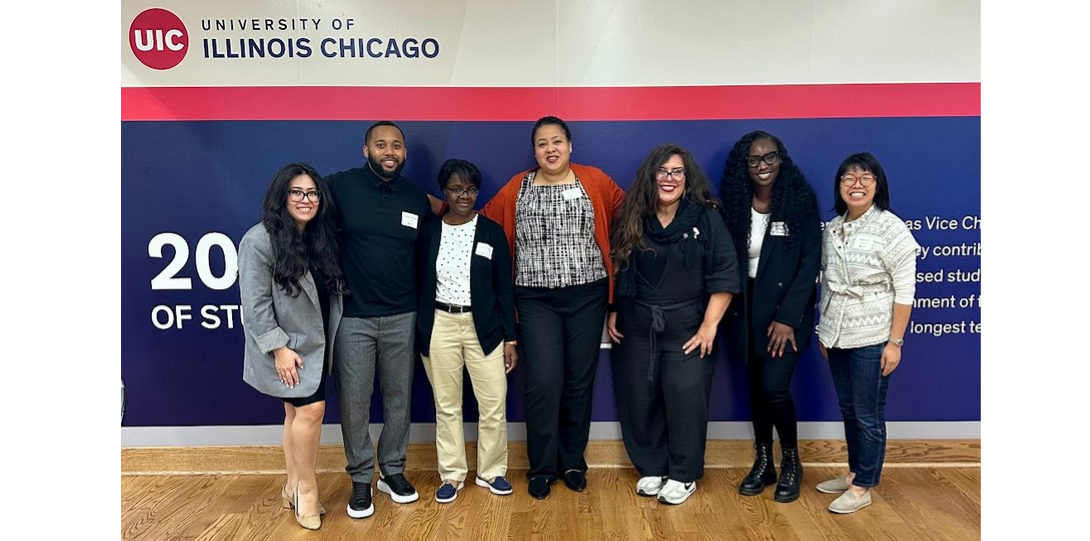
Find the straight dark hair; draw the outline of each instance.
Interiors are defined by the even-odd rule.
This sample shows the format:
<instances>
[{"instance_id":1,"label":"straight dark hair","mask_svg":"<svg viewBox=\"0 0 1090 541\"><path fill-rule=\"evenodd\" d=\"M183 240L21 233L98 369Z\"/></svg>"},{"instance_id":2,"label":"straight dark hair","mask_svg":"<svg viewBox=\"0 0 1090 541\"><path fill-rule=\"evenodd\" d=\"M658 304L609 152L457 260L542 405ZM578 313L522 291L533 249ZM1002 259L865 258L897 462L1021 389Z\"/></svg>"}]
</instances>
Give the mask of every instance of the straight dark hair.
<instances>
[{"instance_id":1,"label":"straight dark hair","mask_svg":"<svg viewBox=\"0 0 1090 541\"><path fill-rule=\"evenodd\" d=\"M833 180L834 209L838 215L844 215L848 210L847 205L841 196L840 189L840 178L851 169L855 168L875 174L876 180L875 184L876 188L873 205L881 210L891 212L889 187L887 177L883 168L878 159L872 154L868 152L862 152L849 155L841 163Z\"/></svg>"}]
</instances>

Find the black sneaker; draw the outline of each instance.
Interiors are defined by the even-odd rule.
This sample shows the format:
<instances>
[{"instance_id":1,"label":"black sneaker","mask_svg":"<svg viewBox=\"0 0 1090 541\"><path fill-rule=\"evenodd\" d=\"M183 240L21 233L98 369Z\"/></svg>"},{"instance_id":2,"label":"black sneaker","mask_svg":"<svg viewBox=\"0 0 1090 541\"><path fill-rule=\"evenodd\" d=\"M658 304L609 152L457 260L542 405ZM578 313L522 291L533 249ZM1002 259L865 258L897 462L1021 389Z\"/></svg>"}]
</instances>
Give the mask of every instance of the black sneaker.
<instances>
[{"instance_id":1,"label":"black sneaker","mask_svg":"<svg viewBox=\"0 0 1090 541\"><path fill-rule=\"evenodd\" d=\"M418 493L410 482L405 477L402 473L398 473L387 476L380 476L378 483L378 489L382 492L389 494L392 500L397 503L408 503L416 501L419 497Z\"/></svg>"},{"instance_id":2,"label":"black sneaker","mask_svg":"<svg viewBox=\"0 0 1090 541\"><path fill-rule=\"evenodd\" d=\"M347 514L352 518L365 518L371 516L374 512L374 507L372 501L372 488L370 483L352 482L353 487L352 494L347 507Z\"/></svg>"}]
</instances>

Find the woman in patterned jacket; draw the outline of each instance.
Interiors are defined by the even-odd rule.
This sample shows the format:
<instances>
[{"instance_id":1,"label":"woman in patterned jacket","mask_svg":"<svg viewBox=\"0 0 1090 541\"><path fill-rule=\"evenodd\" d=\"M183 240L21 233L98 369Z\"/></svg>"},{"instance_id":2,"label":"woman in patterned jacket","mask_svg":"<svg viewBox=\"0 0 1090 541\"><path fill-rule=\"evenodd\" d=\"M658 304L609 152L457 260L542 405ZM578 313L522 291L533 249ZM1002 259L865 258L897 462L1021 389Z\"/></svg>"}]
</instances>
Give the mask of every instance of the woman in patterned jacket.
<instances>
[{"instance_id":1,"label":"woman in patterned jacket","mask_svg":"<svg viewBox=\"0 0 1090 541\"><path fill-rule=\"evenodd\" d=\"M903 220L891 211L889 183L881 164L871 153L863 152L848 156L841 164L833 180L836 217L827 224L823 237L822 268L823 272L818 331L821 352L828 360L844 422L849 468L849 473L816 485L821 493L842 494L830 504L829 510L835 513L851 513L871 504L871 488L878 485L884 460L886 442L885 405L890 377L900 363L905 334L915 295L916 256L919 247Z\"/></svg>"}]
</instances>

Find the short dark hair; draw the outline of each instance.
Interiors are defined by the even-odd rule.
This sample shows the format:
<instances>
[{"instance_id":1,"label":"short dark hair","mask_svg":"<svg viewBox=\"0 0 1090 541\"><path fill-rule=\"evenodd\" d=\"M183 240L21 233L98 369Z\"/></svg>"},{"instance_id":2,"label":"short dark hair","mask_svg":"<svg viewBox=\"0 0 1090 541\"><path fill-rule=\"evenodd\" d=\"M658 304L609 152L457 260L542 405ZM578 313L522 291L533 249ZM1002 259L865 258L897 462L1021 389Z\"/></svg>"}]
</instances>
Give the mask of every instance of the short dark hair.
<instances>
[{"instance_id":1,"label":"short dark hair","mask_svg":"<svg viewBox=\"0 0 1090 541\"><path fill-rule=\"evenodd\" d=\"M847 211L847 204L842 198L840 192L840 178L849 170L854 168L873 173L876 179L875 184L876 188L873 205L883 211L890 211L890 197L887 177L882 166L877 158L869 152L862 152L849 155L842 161L833 180L834 202L834 208L838 215L844 215Z\"/></svg>"},{"instance_id":2,"label":"short dark hair","mask_svg":"<svg viewBox=\"0 0 1090 541\"><path fill-rule=\"evenodd\" d=\"M452 177L456 176L463 181L471 184L479 190L481 185L481 176L478 168L472 163L466 160L453 158L445 161L440 167L437 180L440 190L444 190Z\"/></svg>"},{"instance_id":3,"label":"short dark hair","mask_svg":"<svg viewBox=\"0 0 1090 541\"><path fill-rule=\"evenodd\" d=\"M560 127L563 131L568 141L571 142L572 139L571 132L567 124L561 119L555 116L546 116L539 119L534 126L531 135L531 146L535 145L536 134L539 129L547 125L555 125Z\"/></svg>"},{"instance_id":4,"label":"short dark hair","mask_svg":"<svg viewBox=\"0 0 1090 541\"><path fill-rule=\"evenodd\" d=\"M404 142L405 137L404 132L398 125L391 121L384 121L386 120L376 122L367 129L365 133L365 144L368 144L370 142L373 131L377 128L383 126L389 126L393 127L399 131Z\"/></svg>"}]
</instances>

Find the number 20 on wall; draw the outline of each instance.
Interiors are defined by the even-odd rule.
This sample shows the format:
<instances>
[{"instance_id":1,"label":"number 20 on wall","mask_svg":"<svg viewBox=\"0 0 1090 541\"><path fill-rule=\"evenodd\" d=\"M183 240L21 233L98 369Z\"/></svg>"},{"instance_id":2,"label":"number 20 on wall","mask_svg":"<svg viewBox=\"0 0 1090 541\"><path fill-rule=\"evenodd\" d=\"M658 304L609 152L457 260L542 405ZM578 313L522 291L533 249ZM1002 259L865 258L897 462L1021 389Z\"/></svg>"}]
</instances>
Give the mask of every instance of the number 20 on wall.
<instances>
[{"instance_id":1,"label":"number 20 on wall","mask_svg":"<svg viewBox=\"0 0 1090 541\"><path fill-rule=\"evenodd\" d=\"M201 282L211 290L225 290L233 286L237 278L237 250L231 238L221 232L211 232L203 235L197 243L194 252L197 274ZM174 256L163 269L151 281L151 290L192 290L192 278L177 276L188 260L190 254L188 242L181 235L171 232L164 232L153 236L148 245L148 256L163 259L165 246L173 246ZM225 262L222 276L216 276L209 265L212 249L217 247Z\"/></svg>"}]
</instances>

